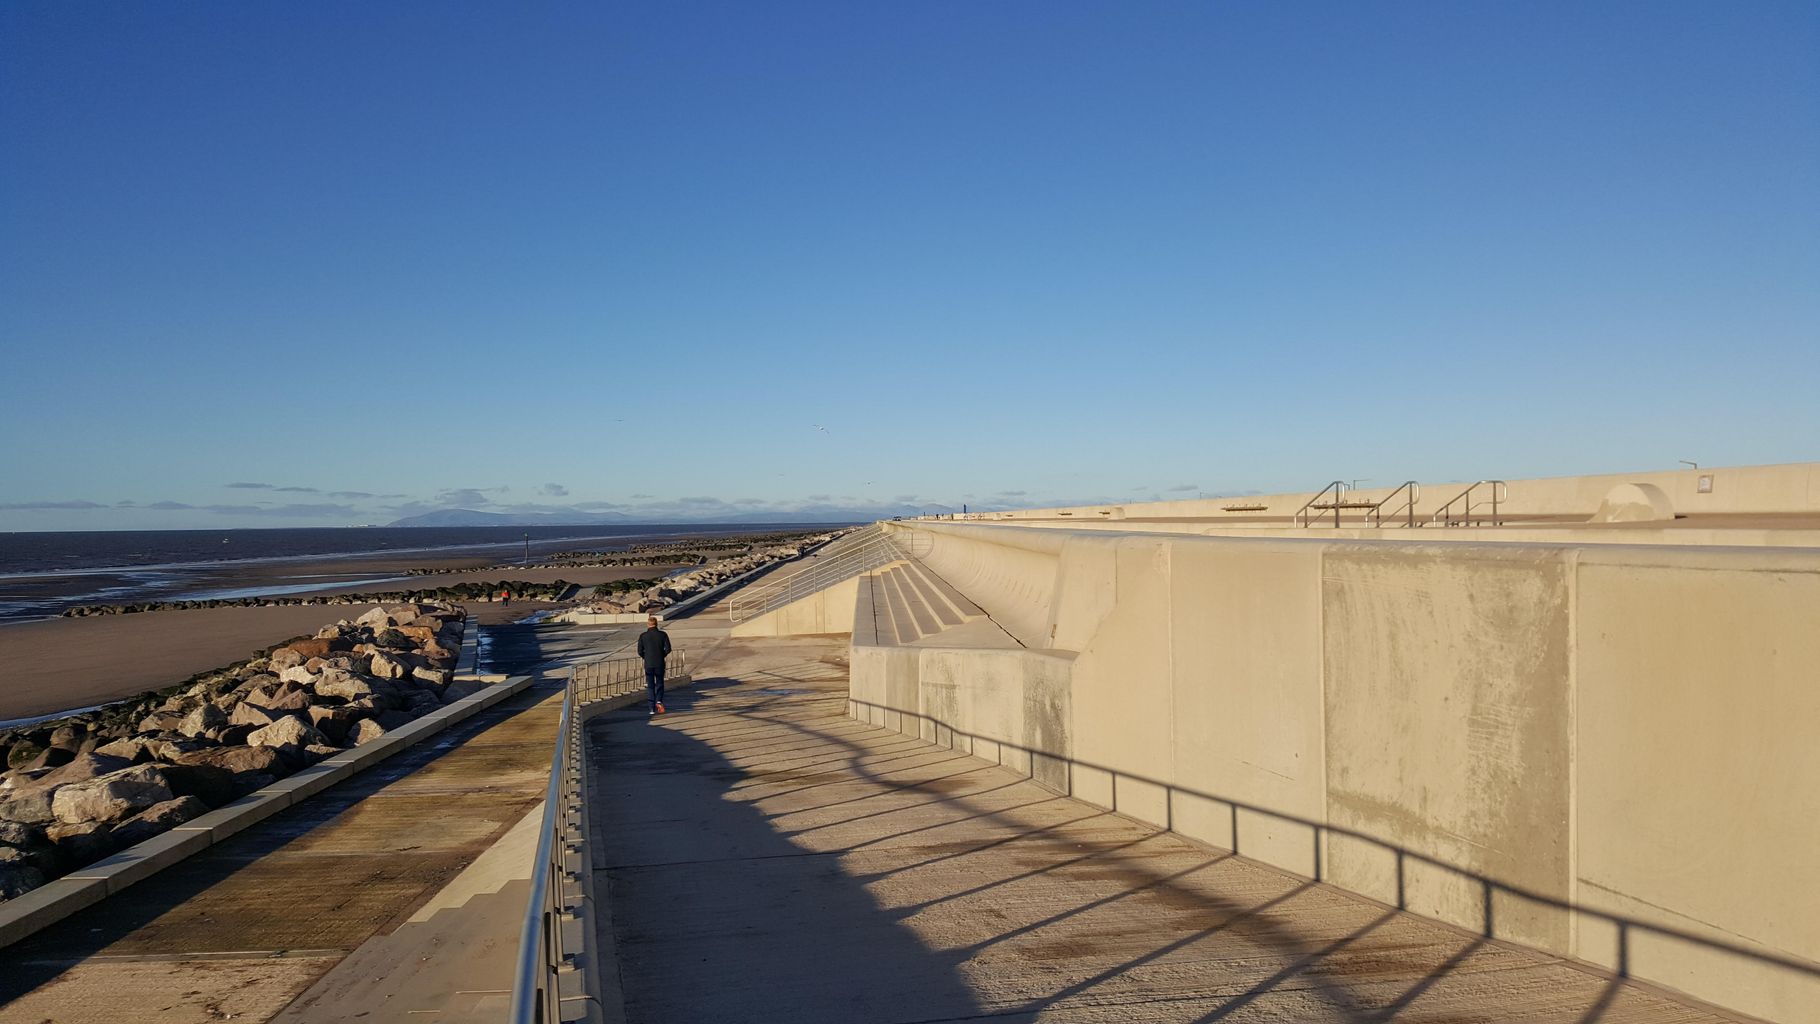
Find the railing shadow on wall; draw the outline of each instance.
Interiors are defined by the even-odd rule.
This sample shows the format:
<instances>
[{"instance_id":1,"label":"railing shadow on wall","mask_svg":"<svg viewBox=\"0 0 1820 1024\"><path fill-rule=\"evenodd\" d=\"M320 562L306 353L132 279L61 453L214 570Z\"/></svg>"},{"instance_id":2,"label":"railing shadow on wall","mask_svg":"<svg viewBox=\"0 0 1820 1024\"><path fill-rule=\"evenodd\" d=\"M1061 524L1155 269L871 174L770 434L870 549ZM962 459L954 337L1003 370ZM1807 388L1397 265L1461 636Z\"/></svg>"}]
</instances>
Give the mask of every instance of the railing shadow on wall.
<instances>
[{"instance_id":1,"label":"railing shadow on wall","mask_svg":"<svg viewBox=\"0 0 1820 1024\"><path fill-rule=\"evenodd\" d=\"M937 745L955 747L957 739L999 747L1001 765L1007 750L1029 759L1028 776L1037 779L1039 763L1062 766L1065 783L1060 792L1075 797L1074 773L1078 768L1102 774L1111 780L1111 811L1119 812L1118 793L1120 780L1153 788L1163 794L1167 830L1174 832L1177 796L1224 805L1230 817L1231 853L1242 854L1240 813L1256 815L1309 831L1314 882L1324 882L1325 850L1333 837L1364 844L1393 859L1395 899L1375 901L1416 913L1410 906L1408 878L1411 863L1438 871L1476 887L1480 895L1481 921L1478 934L1485 939L1508 941L1533 949L1534 943L1498 934L1496 909L1502 896L1536 907L1603 921L1615 931L1610 969L1618 979L1631 979L1633 932L1691 945L1765 966L1791 971L1820 983L1820 964L1582 905L1504 882L1360 831L1127 771L1052 753L993 736L971 733L929 716L850 697L849 706L899 716L906 722L915 721L925 739L933 735L920 727L930 726ZM1374 898L1350 889L1355 895Z\"/></svg>"}]
</instances>

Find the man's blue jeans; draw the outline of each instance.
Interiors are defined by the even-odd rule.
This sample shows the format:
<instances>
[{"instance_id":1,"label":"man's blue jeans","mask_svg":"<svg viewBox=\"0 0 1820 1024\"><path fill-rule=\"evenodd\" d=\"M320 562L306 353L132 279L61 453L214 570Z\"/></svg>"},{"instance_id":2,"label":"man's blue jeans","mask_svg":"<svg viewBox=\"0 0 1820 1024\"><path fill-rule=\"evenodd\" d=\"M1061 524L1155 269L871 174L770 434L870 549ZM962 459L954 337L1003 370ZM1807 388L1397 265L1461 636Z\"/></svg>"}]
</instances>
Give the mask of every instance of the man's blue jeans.
<instances>
[{"instance_id":1,"label":"man's blue jeans","mask_svg":"<svg viewBox=\"0 0 1820 1024\"><path fill-rule=\"evenodd\" d=\"M665 673L663 667L652 668L646 667L645 676L650 706L650 710L654 713L664 697L664 679Z\"/></svg>"}]
</instances>

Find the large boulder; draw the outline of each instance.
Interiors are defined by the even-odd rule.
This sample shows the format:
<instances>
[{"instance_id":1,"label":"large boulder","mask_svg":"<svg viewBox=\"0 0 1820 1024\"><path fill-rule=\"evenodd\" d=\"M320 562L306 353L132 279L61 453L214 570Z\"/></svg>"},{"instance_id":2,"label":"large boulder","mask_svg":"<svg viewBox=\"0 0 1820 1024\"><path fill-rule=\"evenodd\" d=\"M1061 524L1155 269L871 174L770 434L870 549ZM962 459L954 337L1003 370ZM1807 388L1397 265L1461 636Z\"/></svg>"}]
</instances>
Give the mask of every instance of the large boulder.
<instances>
[{"instance_id":1,"label":"large boulder","mask_svg":"<svg viewBox=\"0 0 1820 1024\"><path fill-rule=\"evenodd\" d=\"M356 625L367 627L376 631L390 627L394 621L383 607L375 607L354 620Z\"/></svg>"},{"instance_id":2,"label":"large boulder","mask_svg":"<svg viewBox=\"0 0 1820 1024\"><path fill-rule=\"evenodd\" d=\"M235 773L221 767L209 764L170 764L161 768L176 798L192 797L211 807L221 806L239 795Z\"/></svg>"},{"instance_id":3,"label":"large boulder","mask_svg":"<svg viewBox=\"0 0 1820 1024\"><path fill-rule=\"evenodd\" d=\"M21 859L16 863L8 863L0 864L0 900L9 900L22 895L44 884L47 878L39 869Z\"/></svg>"},{"instance_id":4,"label":"large boulder","mask_svg":"<svg viewBox=\"0 0 1820 1024\"><path fill-rule=\"evenodd\" d=\"M404 679L412 670L406 660L401 656L383 652L374 652L371 657L369 669L370 674L380 679L391 680Z\"/></svg>"},{"instance_id":5,"label":"large boulder","mask_svg":"<svg viewBox=\"0 0 1820 1024\"><path fill-rule=\"evenodd\" d=\"M326 745L326 739L321 732L300 718L293 716L287 716L270 725L254 731L247 736L247 745L278 748Z\"/></svg>"},{"instance_id":6,"label":"large boulder","mask_svg":"<svg viewBox=\"0 0 1820 1024\"><path fill-rule=\"evenodd\" d=\"M296 683L302 685L310 685L314 680L314 674L305 665L301 664L285 668L278 673L280 681Z\"/></svg>"},{"instance_id":7,"label":"large boulder","mask_svg":"<svg viewBox=\"0 0 1820 1024\"><path fill-rule=\"evenodd\" d=\"M178 760L178 764L211 766L226 770L238 776L251 773L272 774L282 771L280 755L272 748L261 746L236 746L218 748L186 754Z\"/></svg>"},{"instance_id":8,"label":"large boulder","mask_svg":"<svg viewBox=\"0 0 1820 1024\"><path fill-rule=\"evenodd\" d=\"M146 716L137 724L136 731L140 733L152 733L175 732L181 724L183 716L179 713L174 711L162 711Z\"/></svg>"},{"instance_id":9,"label":"large boulder","mask_svg":"<svg viewBox=\"0 0 1820 1024\"><path fill-rule=\"evenodd\" d=\"M362 718L352 722L347 729L344 736L344 742L349 746L359 746L377 739L385 735L387 730L376 721Z\"/></svg>"},{"instance_id":10,"label":"large boulder","mask_svg":"<svg viewBox=\"0 0 1820 1024\"><path fill-rule=\"evenodd\" d=\"M330 638L315 638L293 641L278 650L293 652L304 660L314 658L327 657L334 649L333 642Z\"/></svg>"},{"instance_id":11,"label":"large boulder","mask_svg":"<svg viewBox=\"0 0 1820 1024\"><path fill-rule=\"evenodd\" d=\"M210 703L203 703L185 716L176 730L185 736L196 737L202 736L229 723L229 717L222 709Z\"/></svg>"},{"instance_id":12,"label":"large boulder","mask_svg":"<svg viewBox=\"0 0 1820 1024\"><path fill-rule=\"evenodd\" d=\"M113 823L101 821L84 821L73 823L60 823L50 826L47 831L48 838L69 864L79 867L101 859L114 852L119 847L112 835L114 827Z\"/></svg>"},{"instance_id":13,"label":"large boulder","mask_svg":"<svg viewBox=\"0 0 1820 1024\"><path fill-rule=\"evenodd\" d=\"M126 847L144 841L208 812L209 808L202 800L194 796L186 795L154 805L115 827L112 837L117 846Z\"/></svg>"},{"instance_id":14,"label":"large boulder","mask_svg":"<svg viewBox=\"0 0 1820 1024\"><path fill-rule=\"evenodd\" d=\"M289 680L251 692L245 697L245 703L280 712L300 711L310 705L313 692L311 688L316 676L305 674L305 682L300 683L293 680ZM302 670L287 670L287 672Z\"/></svg>"},{"instance_id":15,"label":"large boulder","mask_svg":"<svg viewBox=\"0 0 1820 1024\"><path fill-rule=\"evenodd\" d=\"M286 669L302 665L307 658L293 647L282 647L273 651L268 664L269 670L274 673L280 672Z\"/></svg>"},{"instance_id":16,"label":"large boulder","mask_svg":"<svg viewBox=\"0 0 1820 1024\"><path fill-rule=\"evenodd\" d=\"M71 762L78 756L76 750L66 747L50 747L45 749L35 757L24 763L23 768L28 771L44 768L54 768L63 766Z\"/></svg>"},{"instance_id":17,"label":"large boulder","mask_svg":"<svg viewBox=\"0 0 1820 1024\"><path fill-rule=\"evenodd\" d=\"M314 687L314 692L321 697L334 698L346 701L354 701L374 695L376 690L367 680L348 672L331 669L323 674Z\"/></svg>"},{"instance_id":18,"label":"large boulder","mask_svg":"<svg viewBox=\"0 0 1820 1024\"><path fill-rule=\"evenodd\" d=\"M134 762L130 759L102 753L98 750L89 753L75 755L71 761L45 775L30 785L37 787L52 787L65 784L88 781L132 766Z\"/></svg>"},{"instance_id":19,"label":"large boulder","mask_svg":"<svg viewBox=\"0 0 1820 1024\"><path fill-rule=\"evenodd\" d=\"M312 724L333 743L343 743L349 729L357 722L365 718L365 713L357 709L346 706L332 706L317 705L310 708L307 713Z\"/></svg>"},{"instance_id":20,"label":"large boulder","mask_svg":"<svg viewBox=\"0 0 1820 1024\"><path fill-rule=\"evenodd\" d=\"M428 627L418 626L402 625L394 627L395 631L413 640L419 646L433 642L436 638L435 630Z\"/></svg>"},{"instance_id":21,"label":"large boulder","mask_svg":"<svg viewBox=\"0 0 1820 1024\"><path fill-rule=\"evenodd\" d=\"M125 737L98 746L93 753L124 759L130 763L136 763L146 760L151 756L146 741L136 737Z\"/></svg>"},{"instance_id":22,"label":"large boulder","mask_svg":"<svg viewBox=\"0 0 1820 1024\"><path fill-rule=\"evenodd\" d=\"M0 794L0 820L30 824L47 824L56 820L53 807L55 787L35 787L26 789Z\"/></svg>"},{"instance_id":23,"label":"large boulder","mask_svg":"<svg viewBox=\"0 0 1820 1024\"><path fill-rule=\"evenodd\" d=\"M423 683L442 688L450 683L453 673L447 669L439 668L432 668L419 666L413 669L413 677Z\"/></svg>"},{"instance_id":24,"label":"large boulder","mask_svg":"<svg viewBox=\"0 0 1820 1024\"><path fill-rule=\"evenodd\" d=\"M228 717L228 726L250 726L254 728L262 728L289 713L248 701L244 701L235 705Z\"/></svg>"},{"instance_id":25,"label":"large boulder","mask_svg":"<svg viewBox=\"0 0 1820 1024\"><path fill-rule=\"evenodd\" d=\"M57 821L66 824L89 822L115 822L131 816L153 805L174 798L168 782L158 767L148 764L129 767L88 781L62 786L55 791L52 808Z\"/></svg>"},{"instance_id":26,"label":"large boulder","mask_svg":"<svg viewBox=\"0 0 1820 1024\"><path fill-rule=\"evenodd\" d=\"M0 819L0 846L23 848L40 844L46 840L43 825L32 823Z\"/></svg>"}]
</instances>

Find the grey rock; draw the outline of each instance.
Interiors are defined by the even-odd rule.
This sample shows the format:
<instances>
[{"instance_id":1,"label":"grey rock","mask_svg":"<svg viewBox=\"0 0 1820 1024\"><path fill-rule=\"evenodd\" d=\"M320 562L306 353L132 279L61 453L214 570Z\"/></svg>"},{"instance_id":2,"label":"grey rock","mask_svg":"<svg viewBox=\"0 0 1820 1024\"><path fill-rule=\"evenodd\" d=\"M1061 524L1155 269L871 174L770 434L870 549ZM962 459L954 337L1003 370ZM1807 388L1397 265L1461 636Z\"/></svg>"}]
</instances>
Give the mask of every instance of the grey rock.
<instances>
[{"instance_id":1,"label":"grey rock","mask_svg":"<svg viewBox=\"0 0 1820 1024\"><path fill-rule=\"evenodd\" d=\"M129 737L112 741L98 746L93 753L101 755L125 759L129 762L136 763L148 759L150 755L146 741L137 738Z\"/></svg>"},{"instance_id":2,"label":"grey rock","mask_svg":"<svg viewBox=\"0 0 1820 1024\"><path fill-rule=\"evenodd\" d=\"M47 831L48 836L59 852L73 865L79 867L93 862L113 853L118 847L112 836L114 824L95 820L75 823L61 823L51 826Z\"/></svg>"},{"instance_id":3,"label":"grey rock","mask_svg":"<svg viewBox=\"0 0 1820 1024\"><path fill-rule=\"evenodd\" d=\"M29 864L21 864L0 866L0 900L9 900L22 895L44 884L47 878L39 869Z\"/></svg>"},{"instance_id":4,"label":"grey rock","mask_svg":"<svg viewBox=\"0 0 1820 1024\"><path fill-rule=\"evenodd\" d=\"M448 684L452 677L452 672L444 669L418 667L413 670L413 677L421 681L440 687Z\"/></svg>"},{"instance_id":5,"label":"grey rock","mask_svg":"<svg viewBox=\"0 0 1820 1024\"><path fill-rule=\"evenodd\" d=\"M157 803L172 799L174 795L160 769L152 765L137 765L90 780L59 787L54 793L52 809L58 821L65 824L119 821Z\"/></svg>"},{"instance_id":6,"label":"grey rock","mask_svg":"<svg viewBox=\"0 0 1820 1024\"><path fill-rule=\"evenodd\" d=\"M233 726L246 725L255 728L261 728L282 717L287 713L247 701L235 705L228 718L228 725Z\"/></svg>"},{"instance_id":7,"label":"grey rock","mask_svg":"<svg viewBox=\"0 0 1820 1024\"><path fill-rule=\"evenodd\" d=\"M326 736L302 719L294 716L288 716L247 735L248 746L278 747L326 745Z\"/></svg>"},{"instance_id":8,"label":"grey rock","mask_svg":"<svg viewBox=\"0 0 1820 1024\"><path fill-rule=\"evenodd\" d=\"M0 819L0 845L21 848L37 845L45 841L45 831L41 824Z\"/></svg>"},{"instance_id":9,"label":"grey rock","mask_svg":"<svg viewBox=\"0 0 1820 1024\"><path fill-rule=\"evenodd\" d=\"M179 764L217 767L238 775L253 773L273 773L277 768L281 759L276 751L268 747L238 746L211 749L188 754L178 759Z\"/></svg>"},{"instance_id":10,"label":"grey rock","mask_svg":"<svg viewBox=\"0 0 1820 1024\"><path fill-rule=\"evenodd\" d=\"M359 719L350 725L346 731L344 741L349 746L359 746L380 738L386 734L387 729L372 719Z\"/></svg>"},{"instance_id":11,"label":"grey rock","mask_svg":"<svg viewBox=\"0 0 1820 1024\"><path fill-rule=\"evenodd\" d=\"M373 686L364 679L344 671L332 669L325 672L315 685L314 690L317 695L349 701L353 701L372 696L376 692Z\"/></svg>"},{"instance_id":12,"label":"grey rock","mask_svg":"<svg viewBox=\"0 0 1820 1024\"><path fill-rule=\"evenodd\" d=\"M377 678L391 680L403 679L411 671L404 659L392 654L376 651L371 657L369 672Z\"/></svg>"},{"instance_id":13,"label":"grey rock","mask_svg":"<svg viewBox=\"0 0 1820 1024\"><path fill-rule=\"evenodd\" d=\"M226 713L211 703L203 703L184 717L177 730L184 735L194 737L201 736L210 731L229 724L229 719Z\"/></svg>"},{"instance_id":14,"label":"grey rock","mask_svg":"<svg viewBox=\"0 0 1820 1024\"><path fill-rule=\"evenodd\" d=\"M120 847L130 846L144 841L208 812L209 807L196 796L181 796L154 805L118 825L113 831L112 839Z\"/></svg>"}]
</instances>

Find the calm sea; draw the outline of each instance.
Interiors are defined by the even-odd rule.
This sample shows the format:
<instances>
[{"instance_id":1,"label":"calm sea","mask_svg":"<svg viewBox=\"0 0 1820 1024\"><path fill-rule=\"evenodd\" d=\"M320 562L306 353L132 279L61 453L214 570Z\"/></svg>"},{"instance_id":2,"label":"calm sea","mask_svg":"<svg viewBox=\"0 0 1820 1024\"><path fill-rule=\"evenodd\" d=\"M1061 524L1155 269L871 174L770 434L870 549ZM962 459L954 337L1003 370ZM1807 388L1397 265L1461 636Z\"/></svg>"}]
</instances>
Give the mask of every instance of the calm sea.
<instances>
[{"instance_id":1,"label":"calm sea","mask_svg":"<svg viewBox=\"0 0 1820 1024\"><path fill-rule=\"evenodd\" d=\"M407 553L470 553L508 558L524 554L527 534L532 559L570 548L613 549L660 538L814 528L798 524L692 524L576 527L329 528L150 531L0 533L0 622L41 618L77 604L255 595L208 590L207 580L238 563L277 563L343 556L374 556ZM314 585L267 588L269 593L306 592Z\"/></svg>"}]
</instances>

